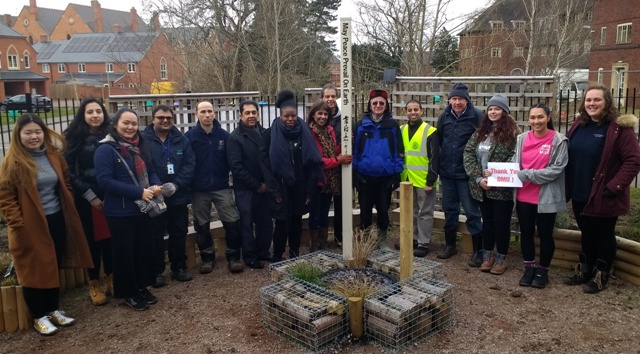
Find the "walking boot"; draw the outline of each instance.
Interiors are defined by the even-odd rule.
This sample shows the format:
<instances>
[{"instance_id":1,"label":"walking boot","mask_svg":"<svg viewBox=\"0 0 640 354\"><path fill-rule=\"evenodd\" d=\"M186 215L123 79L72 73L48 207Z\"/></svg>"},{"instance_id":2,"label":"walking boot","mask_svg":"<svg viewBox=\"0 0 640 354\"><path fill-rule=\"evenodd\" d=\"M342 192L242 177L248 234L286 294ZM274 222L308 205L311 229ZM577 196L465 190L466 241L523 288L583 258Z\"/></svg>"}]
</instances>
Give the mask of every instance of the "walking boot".
<instances>
[{"instance_id":1,"label":"walking boot","mask_svg":"<svg viewBox=\"0 0 640 354\"><path fill-rule=\"evenodd\" d=\"M313 230L309 229L308 232L309 232L310 242L310 253L315 252L319 250L319 241L318 236L319 230Z\"/></svg>"},{"instance_id":2,"label":"walking boot","mask_svg":"<svg viewBox=\"0 0 640 354\"><path fill-rule=\"evenodd\" d=\"M324 228L322 226L319 230L318 234L319 248L321 250L329 249L329 244L328 237L329 235L328 228Z\"/></svg>"},{"instance_id":3,"label":"walking boot","mask_svg":"<svg viewBox=\"0 0 640 354\"><path fill-rule=\"evenodd\" d=\"M106 304L107 302L107 298L100 287L98 280L90 280L89 283L89 292L90 298L93 304L97 306Z\"/></svg>"},{"instance_id":4,"label":"walking boot","mask_svg":"<svg viewBox=\"0 0 640 354\"><path fill-rule=\"evenodd\" d=\"M495 275L499 275L503 274L506 270L507 267L506 262L506 255L498 253L496 253L494 263L490 271L490 273Z\"/></svg>"},{"instance_id":5,"label":"walking boot","mask_svg":"<svg viewBox=\"0 0 640 354\"><path fill-rule=\"evenodd\" d=\"M469 266L477 268L478 267L483 263L483 258L482 237L479 235L474 235L473 237L472 235L473 249L473 253L468 263Z\"/></svg>"},{"instance_id":6,"label":"walking boot","mask_svg":"<svg viewBox=\"0 0 640 354\"><path fill-rule=\"evenodd\" d=\"M546 287L546 284L547 286L549 282L548 273L548 269L540 268L536 268L535 275L531 284L532 287L541 289Z\"/></svg>"},{"instance_id":7,"label":"walking boot","mask_svg":"<svg viewBox=\"0 0 640 354\"><path fill-rule=\"evenodd\" d=\"M445 230L445 239L446 245L444 251L441 253L437 254L437 257L443 259L447 259L457 254L456 241L457 234L455 230Z\"/></svg>"},{"instance_id":8,"label":"walking boot","mask_svg":"<svg viewBox=\"0 0 640 354\"><path fill-rule=\"evenodd\" d=\"M586 284L590 280L592 275L593 265L587 264L587 259L586 254L580 252L579 257L580 262L575 267L575 274L574 274L563 282L567 285L579 285Z\"/></svg>"},{"instance_id":9,"label":"walking boot","mask_svg":"<svg viewBox=\"0 0 640 354\"><path fill-rule=\"evenodd\" d=\"M592 277L587 283L583 285L583 291L586 293L593 294L598 293L605 288L610 276L610 273L607 269L607 264L604 260L598 259L596 261L596 266L594 269Z\"/></svg>"},{"instance_id":10,"label":"walking boot","mask_svg":"<svg viewBox=\"0 0 640 354\"><path fill-rule=\"evenodd\" d=\"M495 262L495 259L494 252L489 250L484 250L483 253L483 261L481 265L480 266L480 270L483 272L490 272Z\"/></svg>"}]
</instances>

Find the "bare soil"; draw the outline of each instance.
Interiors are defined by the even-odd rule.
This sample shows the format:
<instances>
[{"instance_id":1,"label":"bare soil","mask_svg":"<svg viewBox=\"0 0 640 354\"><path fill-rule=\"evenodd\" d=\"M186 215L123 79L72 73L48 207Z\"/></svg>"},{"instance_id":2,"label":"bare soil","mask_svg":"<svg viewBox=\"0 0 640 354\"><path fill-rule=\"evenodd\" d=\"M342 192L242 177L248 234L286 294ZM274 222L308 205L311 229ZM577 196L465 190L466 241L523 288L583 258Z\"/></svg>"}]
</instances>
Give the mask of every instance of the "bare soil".
<instances>
[{"instance_id":1,"label":"bare soil","mask_svg":"<svg viewBox=\"0 0 640 354\"><path fill-rule=\"evenodd\" d=\"M616 279L610 282L608 289L596 295L584 295L581 288L565 286L562 281L571 271L552 267L550 286L543 290L519 287L517 283L522 272L520 251L515 246L508 258L509 269L499 277L466 266L469 255L458 255L443 262L447 281L455 285L455 325L409 349L406 353L422 353L426 351L438 353L640 353L640 292L637 287ZM303 353L307 351L262 328L259 289L269 283L268 269L260 270L245 269L244 274L230 275L224 261L218 260L212 274L204 275L194 272L194 280L186 283L171 281L164 288L152 289L160 301L145 312L137 312L121 305L114 299L100 308L91 305L86 288L68 292L61 298L61 308L78 320L76 324L50 337L44 337L30 330L14 333L0 333L0 353L283 353ZM341 344L328 349L329 353L371 354L389 352L375 343L346 340ZM436 236L428 259L438 260L434 254L444 246L442 236Z\"/></svg>"}]
</instances>

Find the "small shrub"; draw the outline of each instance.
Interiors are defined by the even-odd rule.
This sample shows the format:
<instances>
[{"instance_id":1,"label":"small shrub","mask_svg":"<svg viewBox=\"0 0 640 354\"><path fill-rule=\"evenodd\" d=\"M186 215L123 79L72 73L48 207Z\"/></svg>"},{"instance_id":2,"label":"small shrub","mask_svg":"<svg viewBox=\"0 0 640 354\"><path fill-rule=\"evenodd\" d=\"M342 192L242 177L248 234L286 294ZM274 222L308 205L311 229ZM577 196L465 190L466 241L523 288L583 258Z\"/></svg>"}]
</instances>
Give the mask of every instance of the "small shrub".
<instances>
[{"instance_id":1,"label":"small shrub","mask_svg":"<svg viewBox=\"0 0 640 354\"><path fill-rule=\"evenodd\" d=\"M324 287L324 283L322 282L320 278L325 272L322 268L318 266L307 261L302 260L291 265L287 270L289 274L301 280Z\"/></svg>"},{"instance_id":2,"label":"small shrub","mask_svg":"<svg viewBox=\"0 0 640 354\"><path fill-rule=\"evenodd\" d=\"M573 220L571 219L566 211L562 211L557 213L555 223L555 227L559 229L569 229L571 228L573 224Z\"/></svg>"},{"instance_id":3,"label":"small shrub","mask_svg":"<svg viewBox=\"0 0 640 354\"><path fill-rule=\"evenodd\" d=\"M373 225L364 230L358 228L354 230L352 249L352 253L354 260L353 266L356 268L362 268L366 266L367 259L371 254L374 251L378 248L378 228Z\"/></svg>"},{"instance_id":4,"label":"small shrub","mask_svg":"<svg viewBox=\"0 0 640 354\"><path fill-rule=\"evenodd\" d=\"M619 236L633 241L640 242L640 227L636 224L634 225L630 225L619 228L618 233L619 231Z\"/></svg>"}]
</instances>

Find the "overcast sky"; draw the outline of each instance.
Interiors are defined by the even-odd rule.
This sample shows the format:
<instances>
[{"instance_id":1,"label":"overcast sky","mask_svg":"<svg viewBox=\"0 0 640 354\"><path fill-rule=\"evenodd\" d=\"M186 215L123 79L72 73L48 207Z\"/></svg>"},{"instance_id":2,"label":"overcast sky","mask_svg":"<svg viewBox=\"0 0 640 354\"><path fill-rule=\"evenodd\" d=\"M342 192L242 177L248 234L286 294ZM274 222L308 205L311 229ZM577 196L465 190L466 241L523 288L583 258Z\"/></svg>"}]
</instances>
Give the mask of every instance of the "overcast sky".
<instances>
[{"instance_id":1,"label":"overcast sky","mask_svg":"<svg viewBox=\"0 0 640 354\"><path fill-rule=\"evenodd\" d=\"M451 0L447 13L449 18L453 18L465 14L467 14L475 10L486 6L491 0ZM99 0L102 8L129 11L131 7L135 7L140 15L146 20L149 16L145 12L141 0ZM8 13L12 15L17 16L22 8L29 5L29 0L0 0L0 14L4 14ZM347 17L351 16L354 21L357 21L358 13L352 0L343 0L337 17ZM37 0L38 7L64 10L70 1L68 0ZM70 0L74 3L90 6L90 0ZM451 30L451 25L446 27Z\"/></svg>"}]
</instances>

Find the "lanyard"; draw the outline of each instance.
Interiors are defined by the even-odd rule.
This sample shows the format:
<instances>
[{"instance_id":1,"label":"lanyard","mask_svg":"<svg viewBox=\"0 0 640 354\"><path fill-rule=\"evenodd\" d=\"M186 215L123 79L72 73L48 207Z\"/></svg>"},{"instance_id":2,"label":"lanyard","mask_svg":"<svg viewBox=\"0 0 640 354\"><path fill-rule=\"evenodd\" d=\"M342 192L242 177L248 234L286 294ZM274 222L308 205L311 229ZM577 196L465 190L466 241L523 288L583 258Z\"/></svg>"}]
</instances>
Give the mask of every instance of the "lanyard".
<instances>
[{"instance_id":1,"label":"lanyard","mask_svg":"<svg viewBox=\"0 0 640 354\"><path fill-rule=\"evenodd\" d=\"M171 162L170 161L169 156L170 158L170 137L168 137L166 141L166 147L164 143L162 144L163 150L163 152L167 160L167 163Z\"/></svg>"}]
</instances>

